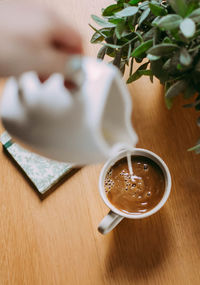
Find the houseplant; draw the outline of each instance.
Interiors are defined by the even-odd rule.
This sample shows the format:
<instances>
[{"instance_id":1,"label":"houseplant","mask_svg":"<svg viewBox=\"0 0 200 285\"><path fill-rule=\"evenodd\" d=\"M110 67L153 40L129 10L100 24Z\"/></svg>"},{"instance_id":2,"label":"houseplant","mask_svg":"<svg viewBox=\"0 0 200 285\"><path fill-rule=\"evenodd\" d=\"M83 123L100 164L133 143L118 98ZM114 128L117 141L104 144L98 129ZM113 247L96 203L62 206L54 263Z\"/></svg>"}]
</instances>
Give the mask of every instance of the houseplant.
<instances>
[{"instance_id":1,"label":"houseplant","mask_svg":"<svg viewBox=\"0 0 200 285\"><path fill-rule=\"evenodd\" d=\"M95 31L91 39L91 43L100 43L102 46L99 51L97 57L103 59L106 54L113 59L111 62L115 65L124 73L126 65L129 67L129 76L127 82L128 84L138 79L142 76L149 76L153 83L153 76L157 77L164 86L165 92L165 101L168 108L171 108L175 97L182 93L185 99L193 98L193 102L189 104L185 104L184 107L192 107L200 112L200 2L197 0L149 0L145 1L137 0L119 0L102 10L102 18L92 14L92 18L100 28L96 28L92 25L89 26ZM190 149L200 153L200 139L196 145ZM140 63L139 69L133 72L133 66L135 62ZM200 126L200 116L197 121Z\"/></svg>"}]
</instances>

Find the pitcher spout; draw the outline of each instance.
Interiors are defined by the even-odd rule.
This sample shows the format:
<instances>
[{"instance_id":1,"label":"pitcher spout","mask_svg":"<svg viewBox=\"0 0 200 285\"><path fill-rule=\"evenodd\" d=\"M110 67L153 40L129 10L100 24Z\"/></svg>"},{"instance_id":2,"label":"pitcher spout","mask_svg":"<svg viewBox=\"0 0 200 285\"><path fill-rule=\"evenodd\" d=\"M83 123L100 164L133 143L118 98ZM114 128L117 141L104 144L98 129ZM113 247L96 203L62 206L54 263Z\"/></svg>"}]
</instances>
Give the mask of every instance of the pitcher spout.
<instances>
[{"instance_id":1,"label":"pitcher spout","mask_svg":"<svg viewBox=\"0 0 200 285\"><path fill-rule=\"evenodd\" d=\"M103 113L102 118L102 125L101 123L102 133L103 137L108 146L110 154L119 150L123 148L128 148L133 147L137 144L138 139L137 135L133 128L131 120L132 110L132 103L131 98L126 86L122 80L120 74L117 72L111 83Z\"/></svg>"}]
</instances>

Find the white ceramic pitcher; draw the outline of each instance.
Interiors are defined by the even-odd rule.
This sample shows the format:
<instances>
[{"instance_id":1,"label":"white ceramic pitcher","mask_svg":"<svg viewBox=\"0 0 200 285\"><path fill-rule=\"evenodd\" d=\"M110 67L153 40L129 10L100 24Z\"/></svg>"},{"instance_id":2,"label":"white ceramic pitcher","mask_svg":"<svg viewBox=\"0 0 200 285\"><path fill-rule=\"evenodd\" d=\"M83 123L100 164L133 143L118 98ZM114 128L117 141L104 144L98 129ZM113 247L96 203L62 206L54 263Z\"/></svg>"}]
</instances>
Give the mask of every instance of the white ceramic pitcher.
<instances>
[{"instance_id":1,"label":"white ceramic pitcher","mask_svg":"<svg viewBox=\"0 0 200 285\"><path fill-rule=\"evenodd\" d=\"M84 75L84 82L76 92L71 93L63 86L64 76L60 74L53 74L45 83L41 84L36 73L32 72L25 73L19 78L10 78L7 83L2 97L1 108L1 113L2 121L4 126L13 138L22 143L25 147L42 155L56 160L74 163L79 165L84 164L103 162L119 149L122 145L135 146L137 140L137 136L132 127L131 122L132 103L128 90L122 80L119 72L114 66L92 58L84 57L80 61L81 70ZM73 75L75 80L76 74L68 71L68 76Z\"/></svg>"}]
</instances>

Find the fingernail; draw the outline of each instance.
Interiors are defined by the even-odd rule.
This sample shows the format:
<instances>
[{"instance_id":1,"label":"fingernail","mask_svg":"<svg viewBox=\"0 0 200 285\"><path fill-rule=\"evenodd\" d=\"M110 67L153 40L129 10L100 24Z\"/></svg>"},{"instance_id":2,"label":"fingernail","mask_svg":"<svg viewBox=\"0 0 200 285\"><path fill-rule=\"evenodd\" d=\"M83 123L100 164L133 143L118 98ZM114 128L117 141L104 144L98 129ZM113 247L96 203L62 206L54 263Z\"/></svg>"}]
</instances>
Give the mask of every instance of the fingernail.
<instances>
[{"instance_id":1,"label":"fingernail","mask_svg":"<svg viewBox=\"0 0 200 285\"><path fill-rule=\"evenodd\" d=\"M66 63L65 68L64 75L67 80L75 83L75 85L79 87L83 84L84 80L84 72L82 66L82 57L79 55L73 55L75 56L70 56Z\"/></svg>"},{"instance_id":2,"label":"fingernail","mask_svg":"<svg viewBox=\"0 0 200 285\"><path fill-rule=\"evenodd\" d=\"M75 83L71 81L67 80L64 80L64 85L67 89L72 90L76 89L77 87Z\"/></svg>"},{"instance_id":3,"label":"fingernail","mask_svg":"<svg viewBox=\"0 0 200 285\"><path fill-rule=\"evenodd\" d=\"M39 75L38 77L41 83L44 83L49 77L50 76L45 76Z\"/></svg>"}]
</instances>

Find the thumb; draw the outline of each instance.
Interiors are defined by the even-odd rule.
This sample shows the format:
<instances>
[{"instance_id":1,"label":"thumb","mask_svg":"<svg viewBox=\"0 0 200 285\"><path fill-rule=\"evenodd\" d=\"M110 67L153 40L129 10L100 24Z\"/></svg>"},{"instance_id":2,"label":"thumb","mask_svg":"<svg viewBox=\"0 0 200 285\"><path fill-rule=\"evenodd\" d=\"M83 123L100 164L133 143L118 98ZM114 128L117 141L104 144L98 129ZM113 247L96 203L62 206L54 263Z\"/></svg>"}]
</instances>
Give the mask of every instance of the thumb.
<instances>
[{"instance_id":1,"label":"thumb","mask_svg":"<svg viewBox=\"0 0 200 285\"><path fill-rule=\"evenodd\" d=\"M35 63L35 67L33 67L33 71L34 70L41 76L48 76L52 74L53 73L59 73L64 74L66 63L69 60L70 56L64 52L54 49L50 49L48 50L49 51L45 50L44 54L42 54L38 60L39 61Z\"/></svg>"},{"instance_id":2,"label":"thumb","mask_svg":"<svg viewBox=\"0 0 200 285\"><path fill-rule=\"evenodd\" d=\"M73 85L77 86L81 86L84 80L84 74L82 70L82 60L80 55L65 55L67 54L60 51L52 50L51 51L45 54L45 58L43 57L42 61L39 65L39 69L35 70L39 73L39 77L44 81L43 79L48 78L48 76L52 73L59 73L63 74L65 79Z\"/></svg>"}]
</instances>

